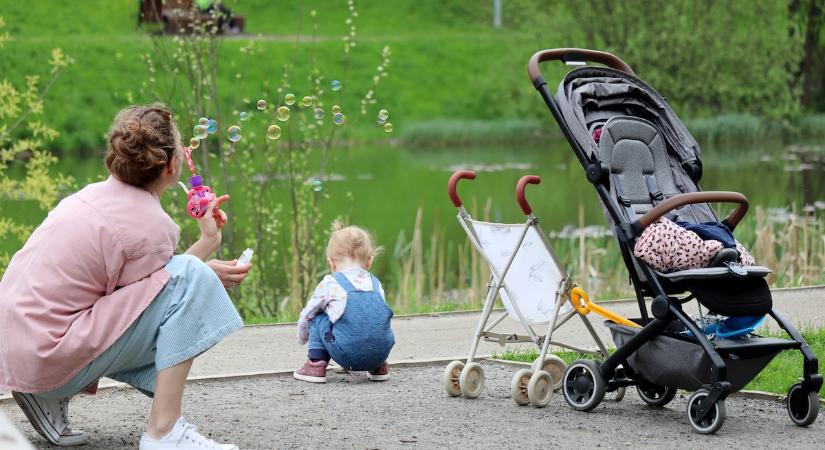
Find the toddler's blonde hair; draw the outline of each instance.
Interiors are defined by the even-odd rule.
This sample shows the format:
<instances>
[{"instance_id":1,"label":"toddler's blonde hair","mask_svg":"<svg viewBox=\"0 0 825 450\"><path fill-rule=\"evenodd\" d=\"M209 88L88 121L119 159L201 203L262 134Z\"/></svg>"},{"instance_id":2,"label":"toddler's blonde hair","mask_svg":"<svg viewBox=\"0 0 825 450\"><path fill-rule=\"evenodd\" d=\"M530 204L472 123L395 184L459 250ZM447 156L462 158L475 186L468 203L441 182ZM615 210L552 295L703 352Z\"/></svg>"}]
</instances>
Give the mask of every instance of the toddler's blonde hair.
<instances>
[{"instance_id":1,"label":"toddler's blonde hair","mask_svg":"<svg viewBox=\"0 0 825 450\"><path fill-rule=\"evenodd\" d=\"M363 267L366 268L371 258L381 252L382 248L374 246L371 234L366 230L357 226L349 226L345 227L338 221L333 222L333 230L330 236L327 248L327 257L338 263L344 259L349 258Z\"/></svg>"}]
</instances>

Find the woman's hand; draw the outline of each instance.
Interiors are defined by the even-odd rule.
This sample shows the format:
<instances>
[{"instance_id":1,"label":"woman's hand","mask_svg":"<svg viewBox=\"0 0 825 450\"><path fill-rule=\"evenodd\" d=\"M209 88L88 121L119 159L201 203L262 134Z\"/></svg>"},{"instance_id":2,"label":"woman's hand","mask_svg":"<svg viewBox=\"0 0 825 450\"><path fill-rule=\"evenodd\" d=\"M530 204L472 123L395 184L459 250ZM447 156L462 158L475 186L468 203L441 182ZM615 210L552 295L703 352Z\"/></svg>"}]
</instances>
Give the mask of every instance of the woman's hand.
<instances>
[{"instance_id":1,"label":"woman's hand","mask_svg":"<svg viewBox=\"0 0 825 450\"><path fill-rule=\"evenodd\" d=\"M250 264L245 264L237 265L237 260L225 261L214 259L206 262L207 265L215 272L222 283L227 288L237 286L245 279L252 265Z\"/></svg>"},{"instance_id":2,"label":"woman's hand","mask_svg":"<svg viewBox=\"0 0 825 450\"><path fill-rule=\"evenodd\" d=\"M204 261L219 247L222 239L220 229L227 221L227 217L225 213L217 208L221 204L229 200L229 195L223 195L210 202L204 215L198 221L200 232L200 239L189 248L185 253L193 255Z\"/></svg>"},{"instance_id":3,"label":"woman's hand","mask_svg":"<svg viewBox=\"0 0 825 450\"><path fill-rule=\"evenodd\" d=\"M215 242L216 249L221 241L221 236L220 229L227 221L227 215L218 207L223 203L229 200L229 195L223 195L210 202L204 215L198 221L200 229L200 239L209 242Z\"/></svg>"}]
</instances>

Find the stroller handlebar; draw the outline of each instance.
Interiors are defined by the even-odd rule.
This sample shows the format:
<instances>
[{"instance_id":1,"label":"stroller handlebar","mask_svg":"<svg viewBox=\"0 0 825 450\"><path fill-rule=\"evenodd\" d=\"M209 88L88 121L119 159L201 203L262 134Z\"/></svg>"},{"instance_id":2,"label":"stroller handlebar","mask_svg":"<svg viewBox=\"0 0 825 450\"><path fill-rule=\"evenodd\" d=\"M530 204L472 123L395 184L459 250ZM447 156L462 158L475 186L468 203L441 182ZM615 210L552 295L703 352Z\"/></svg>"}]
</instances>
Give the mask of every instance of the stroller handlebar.
<instances>
[{"instance_id":1,"label":"stroller handlebar","mask_svg":"<svg viewBox=\"0 0 825 450\"><path fill-rule=\"evenodd\" d=\"M535 84L537 79L541 78L541 73L539 67L540 63L547 61L558 60L565 62L572 61L585 63L584 62L590 61L602 64L615 69L620 70L632 75L635 75L632 69L623 61L615 55L605 52L593 50L576 48L558 48L542 50L537 52L530 58L528 64L528 73L531 81Z\"/></svg>"},{"instance_id":2,"label":"stroller handlebar","mask_svg":"<svg viewBox=\"0 0 825 450\"><path fill-rule=\"evenodd\" d=\"M679 194L667 199L653 208L648 212L640 217L636 222L640 225L639 230L642 230L670 211L685 205L698 203L719 202L730 202L739 204L726 220L731 229L735 228L736 226L745 215L748 210L749 206L747 198L742 194L737 192L721 191L703 191Z\"/></svg>"},{"instance_id":3,"label":"stroller handlebar","mask_svg":"<svg viewBox=\"0 0 825 450\"><path fill-rule=\"evenodd\" d=\"M516 189L516 198L518 203L525 215L532 215L532 209L529 204L525 196L525 189L527 184L540 184L541 180L540 177L533 175L525 175L519 179Z\"/></svg>"},{"instance_id":4,"label":"stroller handlebar","mask_svg":"<svg viewBox=\"0 0 825 450\"><path fill-rule=\"evenodd\" d=\"M457 184L461 179L469 179L471 180L476 178L476 173L472 171L464 170L458 170L452 174L448 182L448 193L451 200L455 207L459 208L462 206L462 202L456 190Z\"/></svg>"}]
</instances>

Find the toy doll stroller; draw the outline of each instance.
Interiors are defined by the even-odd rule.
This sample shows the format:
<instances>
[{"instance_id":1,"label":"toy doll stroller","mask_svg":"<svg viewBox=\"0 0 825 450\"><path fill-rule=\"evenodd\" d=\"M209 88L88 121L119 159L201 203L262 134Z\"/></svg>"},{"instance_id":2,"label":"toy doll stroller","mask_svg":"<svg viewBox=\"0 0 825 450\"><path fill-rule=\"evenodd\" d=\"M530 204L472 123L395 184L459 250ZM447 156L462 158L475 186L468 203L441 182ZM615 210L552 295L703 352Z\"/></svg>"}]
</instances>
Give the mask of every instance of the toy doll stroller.
<instances>
[{"instance_id":1,"label":"toy doll stroller","mask_svg":"<svg viewBox=\"0 0 825 450\"><path fill-rule=\"evenodd\" d=\"M538 184L541 180L536 176L523 176L517 184L516 195L518 202L526 217L526 222L518 224L500 224L474 220L465 209L456 191L457 183L462 179L475 179L475 173L468 171L456 171L448 182L448 192L453 203L458 209L458 219L475 248L489 265L491 276L482 314L473 339L466 362L453 361L446 367L442 381L446 392L451 396L477 397L484 388L484 373L481 365L474 361L479 341L483 339L502 344L535 343L541 352L530 369L519 370L511 381L511 396L518 405L545 406L550 400L552 393L561 387L566 365L557 355L547 354L550 344L583 353L606 356L608 352L585 315L591 310L631 326L635 325L590 302L583 290L575 286L554 254L525 197L524 191L527 184ZM552 333L575 315L579 315L598 347L597 351L580 348L560 342L552 341ZM499 333L491 331L508 316L519 321L528 335ZM490 318L496 299L500 295L506 311L490 323ZM544 336L537 334L533 327L544 323L548 324ZM624 394L624 387L611 388L619 401ZM575 308L566 301L571 298Z\"/></svg>"},{"instance_id":2,"label":"toy doll stroller","mask_svg":"<svg viewBox=\"0 0 825 450\"><path fill-rule=\"evenodd\" d=\"M533 55L528 64L529 77L551 111L597 193L616 237L638 299L641 318L634 320L644 327L637 330L607 321L618 350L601 362L577 360L566 369L562 390L566 401L575 410L590 411L602 401L605 390L634 385L646 404L663 407L674 398L677 388L692 391L687 403L687 418L695 431L705 434L715 433L726 420L725 397L745 387L781 350L798 349L804 357L801 379L789 389L786 404L792 422L805 427L816 419L819 407L818 394L823 381L815 355L797 330L772 305L771 293L764 278L771 270L757 266L744 267L735 260L727 260L720 266L683 270L670 273L657 272L633 254L634 244L646 228L665 215L694 224L719 221L708 202L731 202L738 206L722 223L733 230L748 210L748 200L739 192L702 192L697 184L703 174L699 146L665 101L618 57L601 51L562 48L541 51ZM749 334L738 339L710 338L685 312L682 306L693 300L713 313L732 317L770 315L788 335L790 339L768 338ZM539 63L558 60L570 65L583 65L564 76L555 99L539 69ZM650 318L644 298L652 298ZM608 67L583 66L588 62L598 63Z\"/></svg>"}]
</instances>

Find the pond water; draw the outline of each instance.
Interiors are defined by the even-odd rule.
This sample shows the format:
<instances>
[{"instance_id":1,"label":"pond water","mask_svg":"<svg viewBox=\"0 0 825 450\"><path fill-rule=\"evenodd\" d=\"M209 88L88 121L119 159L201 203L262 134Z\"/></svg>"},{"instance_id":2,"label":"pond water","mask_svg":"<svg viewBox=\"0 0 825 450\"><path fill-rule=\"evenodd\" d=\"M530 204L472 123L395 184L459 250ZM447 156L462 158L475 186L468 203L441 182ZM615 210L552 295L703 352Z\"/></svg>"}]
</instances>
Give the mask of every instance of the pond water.
<instances>
[{"instance_id":1,"label":"pond water","mask_svg":"<svg viewBox=\"0 0 825 450\"><path fill-rule=\"evenodd\" d=\"M449 240L461 242L466 238L455 220L456 211L446 195L446 183L451 173L459 168L478 171L477 180L462 182L458 191L469 210L479 216L489 198L489 219L501 222L519 222L524 219L514 199L515 182L524 174L541 175L542 184L528 187L528 198L545 231L552 232L578 226L580 204L584 210L584 220L587 225L603 226L605 221L595 193L570 149L564 141L552 141L539 145L519 144L483 147L408 149L387 144L337 150L321 188L326 197L322 202L322 211L327 220L339 215L373 231L379 243L391 250L400 231L410 237L418 208L423 210L423 231L425 235L438 226ZM825 149L821 146L767 142L759 145L735 146L707 146L703 149L704 175L701 184L704 190L727 190L743 192L753 205L777 208L805 207L825 209ZM63 158L60 170L75 177L80 182L100 180L105 174L100 160L75 160ZM241 193L233 191L232 207L236 220L244 220L258 205L257 200L245 198ZM25 201L13 212L26 222L37 224L45 215ZM176 221L194 234L196 224L187 217L175 217ZM229 171L233 183L257 182L234 177L231 165ZM3 247L13 249L16 244L4 243ZM285 192L281 201L287 202Z\"/></svg>"}]
</instances>

